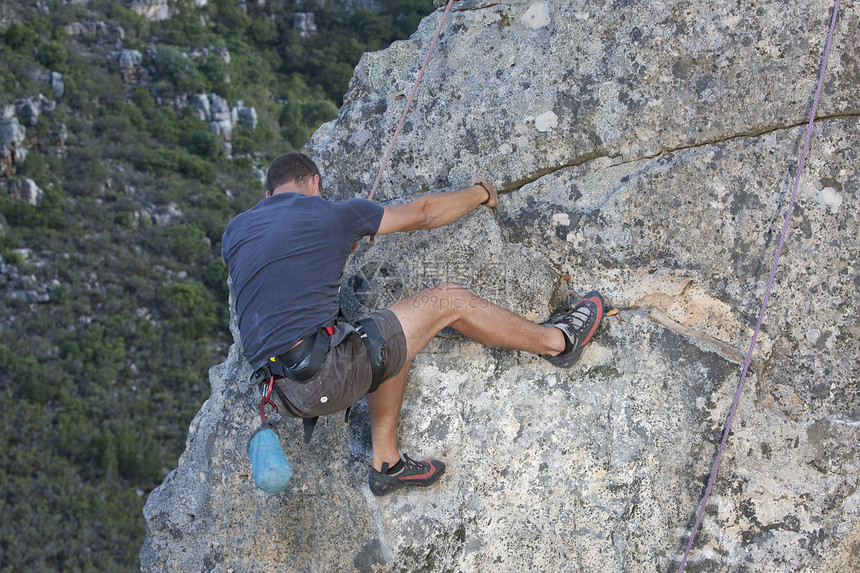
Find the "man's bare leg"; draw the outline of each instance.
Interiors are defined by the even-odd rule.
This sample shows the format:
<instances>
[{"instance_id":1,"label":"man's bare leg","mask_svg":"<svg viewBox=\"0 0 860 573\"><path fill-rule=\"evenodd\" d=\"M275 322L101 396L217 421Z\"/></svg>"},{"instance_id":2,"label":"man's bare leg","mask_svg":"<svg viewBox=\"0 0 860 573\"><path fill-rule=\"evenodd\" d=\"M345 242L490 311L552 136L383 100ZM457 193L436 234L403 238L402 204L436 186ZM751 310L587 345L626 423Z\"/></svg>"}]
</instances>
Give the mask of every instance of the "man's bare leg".
<instances>
[{"instance_id":1,"label":"man's bare leg","mask_svg":"<svg viewBox=\"0 0 860 573\"><path fill-rule=\"evenodd\" d=\"M400 301L390 307L402 325L407 343L407 360L400 373L382 384L376 392L368 395L374 468L379 471L385 461L392 465L400 458L397 446L397 430L408 373L412 360L442 328L450 326L465 336L487 346L509 348L541 354L557 354L565 349L564 335L556 328L549 328L533 323L483 299L457 285L445 283Z\"/></svg>"},{"instance_id":2,"label":"man's bare leg","mask_svg":"<svg viewBox=\"0 0 860 573\"><path fill-rule=\"evenodd\" d=\"M565 349L565 339L558 329L538 325L487 301L454 284L444 283L398 302L390 307L401 323L407 340L408 362L418 354L441 329L450 326L463 335L486 346L515 349L540 354L557 354Z\"/></svg>"},{"instance_id":3,"label":"man's bare leg","mask_svg":"<svg viewBox=\"0 0 860 573\"><path fill-rule=\"evenodd\" d=\"M398 374L382 383L376 391L368 395L369 419L370 423L372 447L372 465L377 471L381 471L383 463L388 462L389 467L393 467L400 457L397 443L398 427L406 383L411 363L408 360Z\"/></svg>"}]
</instances>

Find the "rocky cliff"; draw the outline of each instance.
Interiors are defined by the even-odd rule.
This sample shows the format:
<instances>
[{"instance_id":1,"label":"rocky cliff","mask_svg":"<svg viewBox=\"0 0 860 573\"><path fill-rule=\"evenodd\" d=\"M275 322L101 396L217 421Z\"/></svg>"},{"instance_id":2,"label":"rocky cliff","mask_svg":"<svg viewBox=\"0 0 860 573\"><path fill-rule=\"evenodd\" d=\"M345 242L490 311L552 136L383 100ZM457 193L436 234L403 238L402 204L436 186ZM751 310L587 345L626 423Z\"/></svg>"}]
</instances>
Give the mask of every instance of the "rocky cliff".
<instances>
[{"instance_id":1,"label":"rocky cliff","mask_svg":"<svg viewBox=\"0 0 860 573\"><path fill-rule=\"evenodd\" d=\"M278 428L295 472L287 491L271 497L254 488L246 448L259 398L245 385L249 369L235 343L227 361L210 370L211 397L193 421L180 463L146 504L147 538L140 557L144 571L666 571L677 567L709 474L754 326L793 181L831 14L831 2L599 1L465 1L451 15L377 196L381 202L399 202L424 191L463 186L475 172L497 181L503 191L499 211L481 209L449 228L380 238L356 251L345 272L342 306L353 317L441 280L452 280L537 322L590 288L598 288L620 312L608 319L576 368L564 372L529 354L483 348L446 332L415 360L401 422L402 448L411 454L439 456L450 468L440 483L425 491L373 498L365 484L370 442L365 405L359 402L349 423L333 415L304 446L298 420L280 420ZM860 424L860 242L858 238L860 119L860 11L855 3L843 3L811 150L765 323L717 483L687 571L858 571L860 540L858 479ZM320 129L308 145L331 197L366 196L442 11L427 18L412 39L361 59L338 119Z\"/></svg>"}]
</instances>

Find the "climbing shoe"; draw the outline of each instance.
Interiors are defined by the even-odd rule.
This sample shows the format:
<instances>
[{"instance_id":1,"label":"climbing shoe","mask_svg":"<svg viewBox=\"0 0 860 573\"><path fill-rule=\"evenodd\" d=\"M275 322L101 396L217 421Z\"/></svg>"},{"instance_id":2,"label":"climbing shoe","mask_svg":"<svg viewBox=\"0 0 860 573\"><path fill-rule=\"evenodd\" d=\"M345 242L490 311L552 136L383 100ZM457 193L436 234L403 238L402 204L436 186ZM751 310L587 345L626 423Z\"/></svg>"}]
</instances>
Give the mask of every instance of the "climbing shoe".
<instances>
[{"instance_id":1,"label":"climbing shoe","mask_svg":"<svg viewBox=\"0 0 860 573\"><path fill-rule=\"evenodd\" d=\"M557 355L543 355L543 357L553 364L563 368L571 368L579 359L586 344L593 336L599 325L604 313L604 306L602 296L596 291L591 291L568 312L558 317L551 319L548 324L561 330L565 338L565 350Z\"/></svg>"},{"instance_id":2,"label":"climbing shoe","mask_svg":"<svg viewBox=\"0 0 860 573\"><path fill-rule=\"evenodd\" d=\"M382 471L378 471L371 467L369 471L369 483L371 492L375 495L382 496L405 486L428 486L436 482L445 470L445 464L441 461L430 459L422 461L417 461L410 458L404 452L400 461L390 468L387 462L382 464Z\"/></svg>"}]
</instances>

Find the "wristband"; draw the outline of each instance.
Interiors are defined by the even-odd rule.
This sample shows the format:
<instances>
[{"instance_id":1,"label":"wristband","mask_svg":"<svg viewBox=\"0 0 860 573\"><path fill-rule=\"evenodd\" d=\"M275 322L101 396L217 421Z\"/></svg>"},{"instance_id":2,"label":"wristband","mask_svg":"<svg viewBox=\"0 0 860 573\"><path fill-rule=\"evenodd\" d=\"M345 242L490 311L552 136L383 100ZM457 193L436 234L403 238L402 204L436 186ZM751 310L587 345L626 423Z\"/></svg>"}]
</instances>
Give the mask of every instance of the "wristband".
<instances>
[{"instance_id":1,"label":"wristband","mask_svg":"<svg viewBox=\"0 0 860 573\"><path fill-rule=\"evenodd\" d=\"M492 197L492 195L489 189L483 182L479 181L474 185L478 185L484 188L488 195L487 199L481 203L479 204L484 205L485 205L489 202Z\"/></svg>"}]
</instances>

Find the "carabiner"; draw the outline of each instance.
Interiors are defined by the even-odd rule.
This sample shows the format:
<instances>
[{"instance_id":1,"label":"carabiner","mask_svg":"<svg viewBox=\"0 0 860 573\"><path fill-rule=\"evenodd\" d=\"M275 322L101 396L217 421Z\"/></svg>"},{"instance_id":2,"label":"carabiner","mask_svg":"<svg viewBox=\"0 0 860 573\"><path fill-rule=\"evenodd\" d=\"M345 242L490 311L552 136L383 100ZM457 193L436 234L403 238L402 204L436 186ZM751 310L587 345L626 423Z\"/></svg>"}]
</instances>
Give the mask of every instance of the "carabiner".
<instances>
[{"instance_id":1,"label":"carabiner","mask_svg":"<svg viewBox=\"0 0 860 573\"><path fill-rule=\"evenodd\" d=\"M275 376L271 376L268 381L267 390L263 396L261 400L260 406L260 410L261 422L264 423L265 421L265 408L266 404L270 404L273 408L276 413L278 413L278 408L276 404L271 400L271 395L274 383Z\"/></svg>"}]
</instances>

